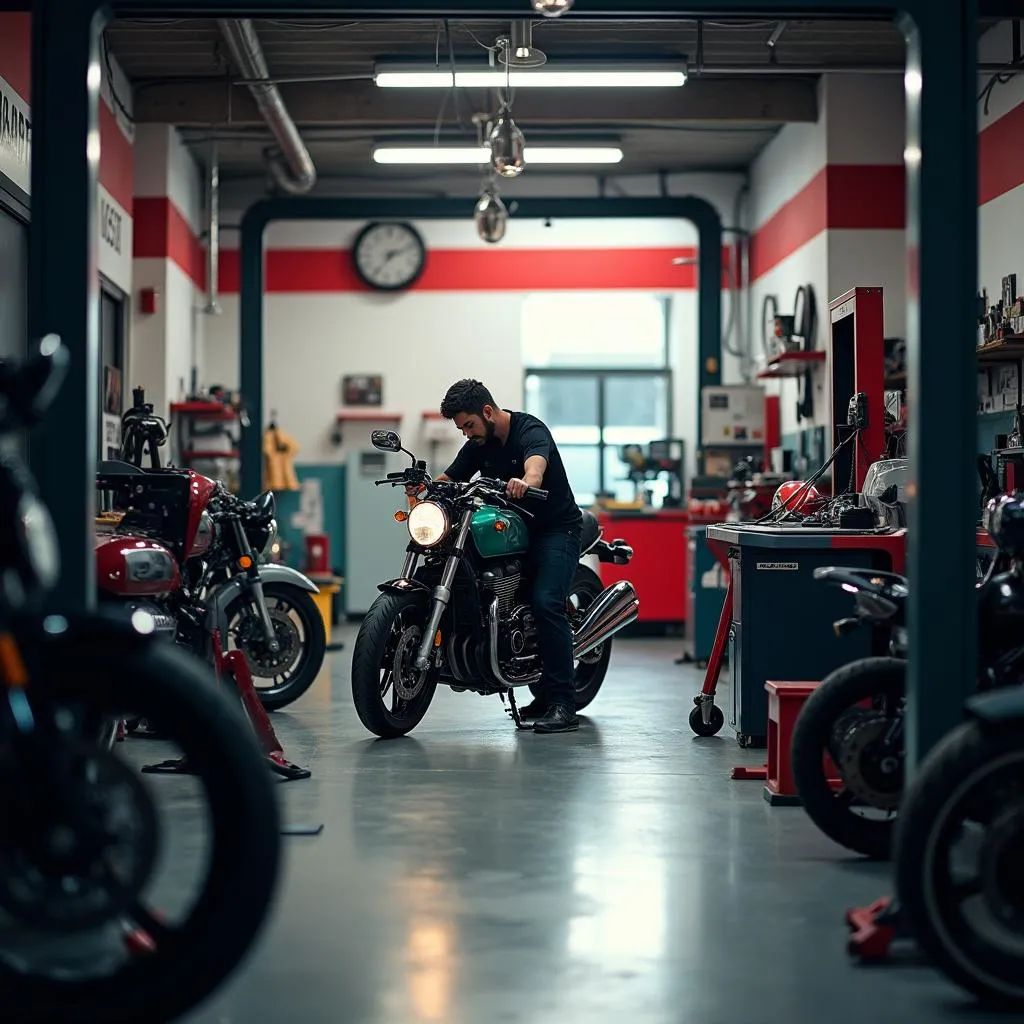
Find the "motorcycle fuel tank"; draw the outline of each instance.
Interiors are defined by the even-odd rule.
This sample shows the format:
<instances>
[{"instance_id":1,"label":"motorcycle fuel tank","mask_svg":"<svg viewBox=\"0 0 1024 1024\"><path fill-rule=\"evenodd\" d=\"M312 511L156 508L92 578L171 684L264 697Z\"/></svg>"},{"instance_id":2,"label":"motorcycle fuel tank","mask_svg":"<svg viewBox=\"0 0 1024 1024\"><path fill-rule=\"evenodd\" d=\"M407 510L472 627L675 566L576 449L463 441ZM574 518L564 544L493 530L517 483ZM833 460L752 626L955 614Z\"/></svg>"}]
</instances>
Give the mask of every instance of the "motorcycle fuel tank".
<instances>
[{"instance_id":1,"label":"motorcycle fuel tank","mask_svg":"<svg viewBox=\"0 0 1024 1024\"><path fill-rule=\"evenodd\" d=\"M98 589L109 594L121 596L161 595L173 592L180 586L180 572L176 561L168 550L156 542L136 537L114 537L107 539L98 539L95 548Z\"/></svg>"},{"instance_id":2,"label":"motorcycle fuel tank","mask_svg":"<svg viewBox=\"0 0 1024 1024\"><path fill-rule=\"evenodd\" d=\"M479 554L484 558L506 557L525 553L529 545L529 536L527 527L523 519L513 511L486 506L474 512L471 524L471 531L474 543Z\"/></svg>"}]
</instances>

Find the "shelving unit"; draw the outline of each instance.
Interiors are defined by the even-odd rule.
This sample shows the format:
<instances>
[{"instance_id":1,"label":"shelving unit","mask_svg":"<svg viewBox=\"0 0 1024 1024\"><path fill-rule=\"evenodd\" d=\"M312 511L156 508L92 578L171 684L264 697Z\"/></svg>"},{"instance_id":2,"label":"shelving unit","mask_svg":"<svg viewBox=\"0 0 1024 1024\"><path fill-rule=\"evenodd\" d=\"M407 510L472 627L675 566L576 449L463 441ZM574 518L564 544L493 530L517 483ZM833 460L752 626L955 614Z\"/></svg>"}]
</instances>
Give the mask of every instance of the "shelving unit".
<instances>
[{"instance_id":1,"label":"shelving unit","mask_svg":"<svg viewBox=\"0 0 1024 1024\"><path fill-rule=\"evenodd\" d=\"M237 488L237 480L240 461L240 452L237 447L239 432L234 430L231 446L222 448L209 446L205 431L196 427L200 423L239 424L239 411L235 408L216 401L195 400L170 404L169 408L175 431L175 449L173 457L177 465L196 470L214 478L221 479L233 490Z\"/></svg>"},{"instance_id":2,"label":"shelving unit","mask_svg":"<svg viewBox=\"0 0 1024 1024\"><path fill-rule=\"evenodd\" d=\"M811 366L824 363L826 359L826 352L818 350L807 352L798 351L781 353L768 361L766 368L757 374L758 380L799 377Z\"/></svg>"}]
</instances>

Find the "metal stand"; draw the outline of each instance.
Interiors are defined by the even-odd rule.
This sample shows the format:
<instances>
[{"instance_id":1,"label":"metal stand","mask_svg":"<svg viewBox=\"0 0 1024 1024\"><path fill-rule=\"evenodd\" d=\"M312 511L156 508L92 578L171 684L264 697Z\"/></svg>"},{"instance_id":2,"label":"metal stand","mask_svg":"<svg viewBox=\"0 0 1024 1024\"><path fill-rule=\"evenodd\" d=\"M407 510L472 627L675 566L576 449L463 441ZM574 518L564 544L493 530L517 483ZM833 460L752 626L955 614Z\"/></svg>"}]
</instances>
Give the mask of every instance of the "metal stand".
<instances>
[{"instance_id":1,"label":"metal stand","mask_svg":"<svg viewBox=\"0 0 1024 1024\"><path fill-rule=\"evenodd\" d=\"M516 726L517 730L526 731L532 731L532 727L523 723L514 695L514 690L507 690L508 704L506 710L512 718ZM506 692L500 694L503 704L506 704Z\"/></svg>"}]
</instances>

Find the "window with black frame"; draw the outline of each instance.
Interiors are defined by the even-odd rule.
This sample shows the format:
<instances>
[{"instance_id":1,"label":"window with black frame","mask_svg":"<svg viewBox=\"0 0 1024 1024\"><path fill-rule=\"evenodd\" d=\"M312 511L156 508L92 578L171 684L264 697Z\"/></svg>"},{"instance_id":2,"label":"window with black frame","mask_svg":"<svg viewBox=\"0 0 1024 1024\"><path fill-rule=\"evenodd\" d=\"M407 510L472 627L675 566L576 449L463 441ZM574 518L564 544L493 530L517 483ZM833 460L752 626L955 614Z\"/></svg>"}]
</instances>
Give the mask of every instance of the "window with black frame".
<instances>
[{"instance_id":1,"label":"window with black frame","mask_svg":"<svg viewBox=\"0 0 1024 1024\"><path fill-rule=\"evenodd\" d=\"M524 302L523 324L525 376L524 409L545 421L559 447L577 500L586 506L605 493L620 501L632 501L637 491L621 453L627 445L645 445L671 436L672 392L667 339L668 329L667 300L660 296L634 293L560 294L530 295ZM656 481L651 501L658 505L663 497Z\"/></svg>"}]
</instances>

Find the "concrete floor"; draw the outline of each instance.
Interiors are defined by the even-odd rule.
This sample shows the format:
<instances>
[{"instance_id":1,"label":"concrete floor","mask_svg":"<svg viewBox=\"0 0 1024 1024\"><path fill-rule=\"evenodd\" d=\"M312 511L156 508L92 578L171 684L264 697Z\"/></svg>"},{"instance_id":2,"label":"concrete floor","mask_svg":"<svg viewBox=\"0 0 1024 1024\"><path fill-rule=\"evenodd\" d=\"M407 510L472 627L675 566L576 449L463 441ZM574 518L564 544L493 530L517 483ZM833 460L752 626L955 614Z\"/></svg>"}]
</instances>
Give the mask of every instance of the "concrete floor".
<instances>
[{"instance_id":1,"label":"concrete floor","mask_svg":"<svg viewBox=\"0 0 1024 1024\"><path fill-rule=\"evenodd\" d=\"M680 640L618 640L608 681L577 734L550 737L516 733L497 699L439 690L428 716L411 738L376 742L362 728L349 702L348 671L353 631L345 629L346 646L303 700L274 719L288 756L313 768L313 779L280 785L288 821L326 825L319 838L287 838L287 876L274 918L246 967L190 1020L194 1024L530 1024L631 1021L640 1024L896 1023L905 1019L991 1021L927 966L860 969L845 956L844 908L868 903L891 887L886 866L864 864L820 835L800 809L768 807L759 782L730 781L732 765L762 763L764 752L740 750L728 729L715 739L695 739L686 721L701 674L673 664Z\"/></svg>"}]
</instances>

